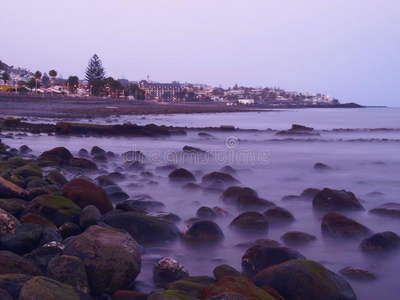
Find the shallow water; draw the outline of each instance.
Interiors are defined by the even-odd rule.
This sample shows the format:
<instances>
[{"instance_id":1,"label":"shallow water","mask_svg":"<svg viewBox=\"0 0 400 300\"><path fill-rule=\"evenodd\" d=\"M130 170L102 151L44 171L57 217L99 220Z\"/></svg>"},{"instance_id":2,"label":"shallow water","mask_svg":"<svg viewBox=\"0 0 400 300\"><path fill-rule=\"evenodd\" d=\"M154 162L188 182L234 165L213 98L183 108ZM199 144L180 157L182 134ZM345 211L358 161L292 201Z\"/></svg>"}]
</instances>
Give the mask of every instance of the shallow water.
<instances>
[{"instance_id":1,"label":"shallow water","mask_svg":"<svg viewBox=\"0 0 400 300\"><path fill-rule=\"evenodd\" d=\"M165 256L174 257L187 267L191 275L212 275L213 268L223 262L240 269L241 257L246 249L236 248L235 244L260 238L279 239L287 231L302 231L316 236L318 241L301 247L293 247L310 259L318 261L335 272L346 266L365 268L378 275L379 279L373 282L363 283L348 279L360 299L396 299L400 292L400 253L396 252L389 255L372 256L361 253L358 248L360 240L352 241L330 240L321 235L320 226L323 213L314 211L310 201L280 201L281 197L290 194L298 195L307 187L344 189L354 192L358 198L365 200L362 205L366 208L365 212L343 213L377 232L390 230L400 234L400 219L396 219L369 214L367 210L387 202L400 202L400 131L346 132L321 132L320 141L307 141L308 137L298 137L294 140L275 140L274 132L211 132L213 139L202 139L197 135L199 131L189 131L187 136L173 136L169 138L126 138L62 137L39 135L3 140L7 144L16 148L24 144L30 146L36 155L55 146L66 146L75 156L80 148L90 149L94 144L121 155L128 150L142 150L149 157L155 154L160 155L145 167L156 175L157 185L147 185L146 181L141 189L127 188L128 183L141 182L139 177L119 184L130 196L144 192L166 205L165 211L176 213L184 220L195 216L197 209L202 206L221 206L230 212L233 216L216 220L225 234L225 240L216 246L204 249L189 247L178 240L161 249L148 250L144 255L142 271L137 280L141 290L152 290L151 270L155 262ZM294 214L296 221L288 225L271 226L267 233L251 235L234 232L228 227L231 220L241 212L232 207L223 205L219 200L219 195L183 190L180 185L170 185L166 174L155 173L155 167L166 163L165 156L170 158L171 150L179 153L186 144L214 152L214 156L206 162L185 161L179 164L193 172L198 171L197 181L201 182L201 175L218 170L229 163L239 172L235 177L245 186L255 189L260 196L288 209ZM379 109L290 110L276 112L199 115L148 116L143 120L138 117L120 117L129 120L140 119L141 124L152 123L171 125L200 127L210 126L233 125L239 128L272 129L288 129L294 122L320 129L345 128L400 128L400 109ZM335 169L325 173L318 173L313 170L313 165L320 161ZM124 162L119 158L102 167L108 171L112 171ZM374 191L382 192L385 196L369 199L366 194ZM376 141L348 141L358 139L380 139ZM247 161L240 155L244 150L248 154ZM222 160L216 161L217 154L222 154ZM182 230L184 226L183 222L177 225Z\"/></svg>"}]
</instances>

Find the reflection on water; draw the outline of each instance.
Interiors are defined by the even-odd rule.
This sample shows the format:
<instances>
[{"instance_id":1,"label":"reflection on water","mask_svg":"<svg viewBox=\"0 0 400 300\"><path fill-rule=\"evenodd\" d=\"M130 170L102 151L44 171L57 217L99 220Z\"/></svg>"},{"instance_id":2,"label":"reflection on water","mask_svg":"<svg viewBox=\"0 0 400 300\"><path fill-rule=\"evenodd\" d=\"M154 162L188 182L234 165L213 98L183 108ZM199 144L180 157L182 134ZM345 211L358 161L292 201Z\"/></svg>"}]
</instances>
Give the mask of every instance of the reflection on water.
<instances>
[{"instance_id":1,"label":"reflection on water","mask_svg":"<svg viewBox=\"0 0 400 300\"><path fill-rule=\"evenodd\" d=\"M360 299L377 299L382 297L391 299L400 292L398 272L400 268L400 256L399 252L386 256L363 255L358 249L359 241L342 241L323 238L320 229L322 213L313 211L311 201L279 201L284 196L290 194L298 195L306 188L312 187L319 188L327 187L352 191L361 199L366 211L345 213L348 216L367 226L376 232L390 230L400 234L400 220L369 214L368 210L378 205L389 202L400 202L400 143L387 141L367 142L344 142L348 139L367 138L386 138L393 140L400 139L398 132L350 133L337 133L333 132L321 133L321 138L326 142L308 142L300 137L298 141L270 141L275 138L272 132L212 132L213 138L200 138L197 131L189 131L187 136L178 136L160 139L130 138L113 138L34 136L3 140L9 145L16 148L23 144L29 145L37 155L56 146L66 146L75 156L80 148L89 149L96 145L120 155L127 151L133 149L149 152L157 151L159 156L152 164L146 163L146 169L157 175L154 179L159 185L148 185L139 177L130 179L120 184L124 191L132 196L139 193L146 193L166 205L165 211L176 213L184 220L195 216L197 209L202 206L221 206L233 216L216 220L225 234L225 240L217 246L204 249L189 247L179 241L172 243L166 247L149 249L143 256L143 268L138 278L144 291L152 288L151 271L155 262L166 256L174 257L187 267L191 275L211 275L214 267L222 263L226 263L240 269L241 257L246 249L235 247L237 243L263 238L275 239L281 242L280 237L288 231L302 231L316 236L318 240L305 246L294 247L306 257L320 262L335 272L346 266L366 268L380 276L377 281L365 283L349 280ZM291 211L297 220L287 225L271 226L267 233L244 235L231 231L228 225L232 219L240 213L235 207L223 205L219 200L219 195L193 191L185 191L178 185L170 185L166 174L156 173L155 168L164 164L165 153L172 150L180 152L185 144L211 151L218 149L236 153L242 150L251 151L256 156L263 151L268 151L269 155L266 161L242 162L235 161L231 166L239 171L235 176L243 186L248 186L256 190L261 197L274 202L278 205ZM219 119L210 124L208 120L222 115L205 116L203 125L220 125L225 122L242 128L261 121L257 118L273 119L269 113L251 114L232 114L224 116L231 121ZM317 126L315 122L324 116L319 116L308 122L301 116L289 124L296 122L321 128L336 127L364 127L377 128L384 121L388 124L382 127L400 128L399 118L387 120L374 120L368 126L347 120L340 126L341 118L334 124ZM201 181L201 175L218 170L224 166L212 157L205 163L184 162L182 166L197 174L197 181ZM324 173L316 173L312 166L317 162L321 162L333 167L332 171ZM121 166L123 162L120 156L116 160L101 166L108 171L114 171L117 166ZM183 123L194 116L186 115L177 115L173 117L175 123ZM233 135L239 142L232 147L227 147L226 140ZM290 125L277 122L277 126L266 126L275 129L287 129ZM365 195L376 190L385 196L370 198ZM128 187L129 183L143 183L141 188ZM348 114L347 110L337 110L336 115ZM304 111L290 111L290 115L304 114ZM246 117L246 121L238 120L238 115ZM156 117L147 117L147 121L154 121ZM182 230L184 226L183 222L177 226ZM172 116L157 117L166 120ZM256 129L264 126L257 123ZM308 114L321 114L315 111Z\"/></svg>"}]
</instances>

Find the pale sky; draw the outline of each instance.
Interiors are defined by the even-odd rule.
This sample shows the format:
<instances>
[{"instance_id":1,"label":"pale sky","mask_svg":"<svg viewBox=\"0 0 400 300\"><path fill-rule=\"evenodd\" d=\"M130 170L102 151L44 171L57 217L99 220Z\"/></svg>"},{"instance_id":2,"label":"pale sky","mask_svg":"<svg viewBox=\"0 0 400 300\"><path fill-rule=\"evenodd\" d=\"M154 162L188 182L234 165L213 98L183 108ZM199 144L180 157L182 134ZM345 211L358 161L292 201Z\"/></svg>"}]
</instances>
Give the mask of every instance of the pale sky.
<instances>
[{"instance_id":1,"label":"pale sky","mask_svg":"<svg viewBox=\"0 0 400 300\"><path fill-rule=\"evenodd\" d=\"M133 80L145 79L148 74L152 80L163 82L177 81L208 84L226 87L234 85L280 87L290 91L319 92L331 95L343 102L355 102L367 105L379 105L400 106L400 1L394 0L191 0L115 0L111 1L95 0L65 1L33 0L0 0L0 59L8 64L46 72L54 68L66 79L70 74L83 78L88 59L96 52L102 61L108 76Z\"/></svg>"}]
</instances>

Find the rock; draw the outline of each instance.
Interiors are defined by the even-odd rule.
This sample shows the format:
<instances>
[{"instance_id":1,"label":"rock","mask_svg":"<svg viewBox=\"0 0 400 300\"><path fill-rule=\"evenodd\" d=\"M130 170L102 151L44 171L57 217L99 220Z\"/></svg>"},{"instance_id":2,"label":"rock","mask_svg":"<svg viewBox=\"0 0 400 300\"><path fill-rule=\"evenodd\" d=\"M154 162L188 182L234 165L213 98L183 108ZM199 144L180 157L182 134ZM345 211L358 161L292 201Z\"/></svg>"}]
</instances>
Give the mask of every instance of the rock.
<instances>
[{"instance_id":1,"label":"rock","mask_svg":"<svg viewBox=\"0 0 400 300\"><path fill-rule=\"evenodd\" d=\"M20 299L19 298L20 292L24 284L29 280L33 278L33 276L32 275L20 274L4 274L0 275L0 289L2 289L6 291L11 297L11 299L16 300ZM4 299L2 298L1 297L1 293L0 295L0 299Z\"/></svg>"},{"instance_id":2,"label":"rock","mask_svg":"<svg viewBox=\"0 0 400 300\"><path fill-rule=\"evenodd\" d=\"M110 193L108 194L109 200L114 203L118 202L125 201L128 199L129 199L129 195L127 193L120 191L122 192L118 192Z\"/></svg>"},{"instance_id":3,"label":"rock","mask_svg":"<svg viewBox=\"0 0 400 300\"><path fill-rule=\"evenodd\" d=\"M63 239L67 239L68 237L75 236L81 234L81 230L79 226L77 224L70 222L65 222L59 229L60 233Z\"/></svg>"},{"instance_id":4,"label":"rock","mask_svg":"<svg viewBox=\"0 0 400 300\"><path fill-rule=\"evenodd\" d=\"M128 171L129 170L136 171L141 171L145 170L145 164L139 161L132 161L134 162L130 162L127 166Z\"/></svg>"},{"instance_id":5,"label":"rock","mask_svg":"<svg viewBox=\"0 0 400 300\"><path fill-rule=\"evenodd\" d=\"M147 215L148 213L147 209L145 208L144 207L142 203L136 203L139 201L135 200L128 200L117 204L116 207L116 209L127 212L134 212Z\"/></svg>"},{"instance_id":6,"label":"rock","mask_svg":"<svg viewBox=\"0 0 400 300\"><path fill-rule=\"evenodd\" d=\"M83 231L84 230L90 226L95 225L97 225L101 220L102 216L99 210L98 210L96 206L92 205L88 205L81 211L79 219L79 224Z\"/></svg>"},{"instance_id":7,"label":"rock","mask_svg":"<svg viewBox=\"0 0 400 300\"><path fill-rule=\"evenodd\" d=\"M161 290L163 291L154 292L149 295L147 299L148 300L194 300L198 299L198 298L187 292L182 291L178 290Z\"/></svg>"},{"instance_id":8,"label":"rock","mask_svg":"<svg viewBox=\"0 0 400 300\"><path fill-rule=\"evenodd\" d=\"M300 259L295 259L273 266L267 268L258 273L255 279L256 286L268 286L274 289L283 297L288 300L300 299L315 300L323 299L326 300L335 300L339 299L346 300L356 300L357 297L349 283L339 276L318 263L313 261Z\"/></svg>"},{"instance_id":9,"label":"rock","mask_svg":"<svg viewBox=\"0 0 400 300\"><path fill-rule=\"evenodd\" d=\"M207 286L202 290L202 299L209 299L212 297L219 296L225 293L232 293L241 296L245 299L255 299L274 300L278 299L260 288L256 286L249 280L243 277L226 276L217 281L217 282ZM230 299L228 298L219 298L222 299Z\"/></svg>"},{"instance_id":10,"label":"rock","mask_svg":"<svg viewBox=\"0 0 400 300\"><path fill-rule=\"evenodd\" d=\"M320 172L324 172L332 170L333 169L329 166L325 164L321 163L315 163L314 167L312 168L316 171Z\"/></svg>"},{"instance_id":11,"label":"rock","mask_svg":"<svg viewBox=\"0 0 400 300\"><path fill-rule=\"evenodd\" d=\"M292 245L303 245L307 244L316 240L316 237L312 235L305 233L297 231L292 231L284 234L281 238L284 242L285 244Z\"/></svg>"},{"instance_id":12,"label":"rock","mask_svg":"<svg viewBox=\"0 0 400 300\"><path fill-rule=\"evenodd\" d=\"M292 124L292 126L290 130L293 131L313 131L314 129L315 128L305 126L303 125L296 124Z\"/></svg>"},{"instance_id":13,"label":"rock","mask_svg":"<svg viewBox=\"0 0 400 300\"><path fill-rule=\"evenodd\" d=\"M62 236L61 235L56 228L54 228L46 226L47 227L42 227L42 233L38 246L49 246L49 244L52 246L56 245L54 244L59 244L63 242Z\"/></svg>"},{"instance_id":14,"label":"rock","mask_svg":"<svg viewBox=\"0 0 400 300\"><path fill-rule=\"evenodd\" d=\"M396 233L389 231L384 231L386 232L377 233L363 240L360 245L360 249L367 252L380 252L393 250L398 249L400 248L400 238Z\"/></svg>"},{"instance_id":15,"label":"rock","mask_svg":"<svg viewBox=\"0 0 400 300\"><path fill-rule=\"evenodd\" d=\"M85 294L89 294L90 290L88 280L85 269L84 265L81 259L75 256L60 255L52 259L49 263L47 267L47 276L64 284L68 285Z\"/></svg>"},{"instance_id":16,"label":"rock","mask_svg":"<svg viewBox=\"0 0 400 300\"><path fill-rule=\"evenodd\" d=\"M203 220L188 224L187 224L183 232L182 236L183 240L188 242L199 243L215 243L220 241L224 239L224 235L221 229L215 222L207 220Z\"/></svg>"},{"instance_id":17,"label":"rock","mask_svg":"<svg viewBox=\"0 0 400 300\"><path fill-rule=\"evenodd\" d=\"M23 201L23 200L12 198L10 199L0 199L0 208L4 210L13 215L17 215L19 213L24 209L28 202Z\"/></svg>"},{"instance_id":18,"label":"rock","mask_svg":"<svg viewBox=\"0 0 400 300\"><path fill-rule=\"evenodd\" d=\"M33 149L29 148L27 145L23 145L19 147L19 151L23 154L27 154L33 151L31 150Z\"/></svg>"},{"instance_id":19,"label":"rock","mask_svg":"<svg viewBox=\"0 0 400 300\"><path fill-rule=\"evenodd\" d=\"M54 162L59 165L67 165L69 162L73 157L69 150L64 147L57 147L53 149L48 151L43 152L39 157L38 160L45 161L49 161Z\"/></svg>"},{"instance_id":20,"label":"rock","mask_svg":"<svg viewBox=\"0 0 400 300\"><path fill-rule=\"evenodd\" d=\"M195 182L196 180L195 176L189 171L185 169L181 168L180 168L171 172L168 176L171 181L180 182Z\"/></svg>"},{"instance_id":21,"label":"rock","mask_svg":"<svg viewBox=\"0 0 400 300\"><path fill-rule=\"evenodd\" d=\"M21 224L23 223L27 223L36 224L44 226L49 226L55 228L56 228L54 224L43 216L31 213L30 213L23 215L19 220Z\"/></svg>"},{"instance_id":22,"label":"rock","mask_svg":"<svg viewBox=\"0 0 400 300\"><path fill-rule=\"evenodd\" d=\"M48 182L40 178L32 178L32 180L30 180L27 186L27 188L31 189L40 188L44 188L48 186L49 186Z\"/></svg>"},{"instance_id":23,"label":"rock","mask_svg":"<svg viewBox=\"0 0 400 300\"><path fill-rule=\"evenodd\" d=\"M385 194L381 192L375 191L368 193L364 196L371 198L381 198L385 196Z\"/></svg>"},{"instance_id":24,"label":"rock","mask_svg":"<svg viewBox=\"0 0 400 300\"><path fill-rule=\"evenodd\" d=\"M126 180L127 180L127 176L119 172L112 172L108 174L108 177L114 182L120 182Z\"/></svg>"},{"instance_id":25,"label":"rock","mask_svg":"<svg viewBox=\"0 0 400 300\"><path fill-rule=\"evenodd\" d=\"M246 298L234 293L231 293L227 292L229 293L224 293L217 295L219 296L214 296L207 299L208 300L247 300L247 298Z\"/></svg>"},{"instance_id":26,"label":"rock","mask_svg":"<svg viewBox=\"0 0 400 300\"><path fill-rule=\"evenodd\" d=\"M62 244L54 242L55 243L50 243L36 249L29 253L24 255L23 257L35 265L39 267L42 273L42 274L46 274L48 265L52 259L62 254L64 247Z\"/></svg>"},{"instance_id":27,"label":"rock","mask_svg":"<svg viewBox=\"0 0 400 300\"><path fill-rule=\"evenodd\" d=\"M102 214L112 210L113 207L105 191L105 190L86 180L82 179L73 179L63 187L62 191L62 195L70 199L81 208L83 208L88 205L93 205L97 207Z\"/></svg>"},{"instance_id":28,"label":"rock","mask_svg":"<svg viewBox=\"0 0 400 300\"><path fill-rule=\"evenodd\" d=\"M62 299L65 300L80 300L80 298L73 288L67 285L61 283L52 279L45 277L39 276L33 278L25 283L21 291L20 295L19 300L31 300L35 299L58 300Z\"/></svg>"},{"instance_id":29,"label":"rock","mask_svg":"<svg viewBox=\"0 0 400 300\"><path fill-rule=\"evenodd\" d=\"M241 208L246 209L264 207L270 207L275 206L275 204L267 200L260 198L256 192L252 189L247 187L242 188L242 187L233 186L226 189L223 193L220 198L221 202L235 205Z\"/></svg>"},{"instance_id":30,"label":"rock","mask_svg":"<svg viewBox=\"0 0 400 300\"><path fill-rule=\"evenodd\" d=\"M262 214L266 217L267 221L268 219L269 224L279 223L286 222L291 222L295 221L295 219L292 213L285 209L280 207L273 207L271 208L270 208Z\"/></svg>"},{"instance_id":31,"label":"rock","mask_svg":"<svg viewBox=\"0 0 400 300\"><path fill-rule=\"evenodd\" d=\"M203 150L202 149L190 146L187 146L187 145L183 147L183 151L186 152L190 152L199 154L200 153L204 154L205 153L207 152Z\"/></svg>"},{"instance_id":32,"label":"rock","mask_svg":"<svg viewBox=\"0 0 400 300\"><path fill-rule=\"evenodd\" d=\"M219 170L219 172L226 173L233 175L236 175L237 173L237 171L233 168L231 166L227 165L228 166L225 166Z\"/></svg>"},{"instance_id":33,"label":"rock","mask_svg":"<svg viewBox=\"0 0 400 300\"><path fill-rule=\"evenodd\" d=\"M47 195L43 195L33 199L26 207L23 211L21 215L32 214L36 214L44 217L50 221L57 226L60 226L66 222L70 222L77 223L81 209L73 202L69 199L61 196Z\"/></svg>"},{"instance_id":34,"label":"rock","mask_svg":"<svg viewBox=\"0 0 400 300\"><path fill-rule=\"evenodd\" d=\"M155 265L153 269L153 278L155 282L161 284L165 284L171 282L176 281L189 276L188 270L176 260L171 258L164 258Z\"/></svg>"},{"instance_id":35,"label":"rock","mask_svg":"<svg viewBox=\"0 0 400 300\"><path fill-rule=\"evenodd\" d=\"M197 298L195 299L200 299L201 297L201 293L202 289L207 285L200 282L189 280L192 278L188 277L186 277L181 280L175 281L166 285L166 290L177 290L182 291L188 293L193 296ZM211 283L215 281L213 279L213 281Z\"/></svg>"},{"instance_id":36,"label":"rock","mask_svg":"<svg viewBox=\"0 0 400 300\"><path fill-rule=\"evenodd\" d=\"M241 231L257 232L258 231L266 231L268 228L268 221L264 215L260 213L253 211L249 211L251 212L246 212L241 214L234 219L230 224L229 226L233 228L237 229Z\"/></svg>"},{"instance_id":37,"label":"rock","mask_svg":"<svg viewBox=\"0 0 400 300\"><path fill-rule=\"evenodd\" d=\"M153 213L149 215L160 218L174 223L178 223L182 221L182 220L178 215L171 213L161 212L157 212L159 213Z\"/></svg>"},{"instance_id":38,"label":"rock","mask_svg":"<svg viewBox=\"0 0 400 300\"><path fill-rule=\"evenodd\" d=\"M346 268L341 269L339 272L344 276L350 279L356 280L367 281L376 280L377 278L375 275L366 270L359 268L346 267Z\"/></svg>"},{"instance_id":39,"label":"rock","mask_svg":"<svg viewBox=\"0 0 400 300\"><path fill-rule=\"evenodd\" d=\"M125 230L140 244L157 244L172 240L178 237L180 232L174 223L162 219L133 212L125 212L116 210L103 216L104 222L111 226Z\"/></svg>"},{"instance_id":40,"label":"rock","mask_svg":"<svg viewBox=\"0 0 400 300\"><path fill-rule=\"evenodd\" d=\"M321 225L321 229L324 234L335 237L346 238L361 238L367 236L372 232L367 227L343 215L331 212L326 214L323 218Z\"/></svg>"},{"instance_id":41,"label":"rock","mask_svg":"<svg viewBox=\"0 0 400 300\"><path fill-rule=\"evenodd\" d=\"M69 240L65 246L64 255L77 256L82 260L86 271L90 287L93 294L100 295L104 293L112 294L116 291L123 288L135 280L141 269L141 257L135 242L128 234L122 233L110 228L102 228L96 225L90 227L82 234Z\"/></svg>"},{"instance_id":42,"label":"rock","mask_svg":"<svg viewBox=\"0 0 400 300\"><path fill-rule=\"evenodd\" d=\"M39 268L27 260L16 254L9 251L0 251L0 263L1 267L0 270L0 274L25 274L29 275L38 276L42 274Z\"/></svg>"},{"instance_id":43,"label":"rock","mask_svg":"<svg viewBox=\"0 0 400 300\"><path fill-rule=\"evenodd\" d=\"M27 224L22 224L16 227L13 233L11 233L1 238L0 239L0 249L5 250L11 251L18 254L22 255L30 252L36 248L39 244L40 239L42 235L42 227L41 225L26 223Z\"/></svg>"},{"instance_id":44,"label":"rock","mask_svg":"<svg viewBox=\"0 0 400 300\"><path fill-rule=\"evenodd\" d=\"M78 151L78 156L83 157L88 157L89 155L88 151L86 149L82 148Z\"/></svg>"},{"instance_id":45,"label":"rock","mask_svg":"<svg viewBox=\"0 0 400 300\"><path fill-rule=\"evenodd\" d=\"M165 208L165 205L161 202L153 200L127 200L117 204L116 208L119 209L126 211L136 211L142 213L144 212L138 211L138 208L147 212L152 211L150 212L157 211L158 211ZM134 198L139 199L139 198L134 197Z\"/></svg>"},{"instance_id":46,"label":"rock","mask_svg":"<svg viewBox=\"0 0 400 300\"><path fill-rule=\"evenodd\" d=\"M13 166L20 167L25 166L29 161L26 160L20 157L10 157L7 161L8 164Z\"/></svg>"},{"instance_id":47,"label":"rock","mask_svg":"<svg viewBox=\"0 0 400 300\"><path fill-rule=\"evenodd\" d=\"M353 193L343 190L336 190L325 188L323 190L317 193L313 199L313 207L317 209L326 210L364 210L363 206L360 203Z\"/></svg>"},{"instance_id":48,"label":"rock","mask_svg":"<svg viewBox=\"0 0 400 300\"><path fill-rule=\"evenodd\" d=\"M242 275L241 273L229 265L223 264L224 265L220 265L214 268L213 273L214 277L218 280L219 280L226 276L239 277L243 276Z\"/></svg>"},{"instance_id":49,"label":"rock","mask_svg":"<svg viewBox=\"0 0 400 300\"><path fill-rule=\"evenodd\" d=\"M96 178L97 181L99 186L104 187L110 186L114 186L115 184L111 178L107 175L101 175Z\"/></svg>"},{"instance_id":50,"label":"rock","mask_svg":"<svg viewBox=\"0 0 400 300\"><path fill-rule=\"evenodd\" d=\"M220 181L226 184L233 183L238 183L240 182L231 175L227 173L217 172L210 172L212 173L207 174L202 177L202 181L205 183L209 183L217 181Z\"/></svg>"},{"instance_id":51,"label":"rock","mask_svg":"<svg viewBox=\"0 0 400 300\"><path fill-rule=\"evenodd\" d=\"M57 170L53 170L48 173L47 178L48 182L49 182L52 184L63 186L69 181Z\"/></svg>"},{"instance_id":52,"label":"rock","mask_svg":"<svg viewBox=\"0 0 400 300\"><path fill-rule=\"evenodd\" d=\"M106 155L102 154L97 155L93 156L93 160L100 163L107 163L108 161Z\"/></svg>"},{"instance_id":53,"label":"rock","mask_svg":"<svg viewBox=\"0 0 400 300\"><path fill-rule=\"evenodd\" d=\"M29 177L38 177L42 178L43 176L42 170L36 165L32 163L30 163L28 164L18 168L13 171L12 175L16 176L20 176L25 179Z\"/></svg>"},{"instance_id":54,"label":"rock","mask_svg":"<svg viewBox=\"0 0 400 300\"><path fill-rule=\"evenodd\" d=\"M246 251L242 258L242 263L243 274L251 278L256 275L265 268L283 263L290 260L297 259L305 259L305 257L300 253L292 249L284 247L273 247L253 246Z\"/></svg>"},{"instance_id":55,"label":"rock","mask_svg":"<svg viewBox=\"0 0 400 300\"><path fill-rule=\"evenodd\" d=\"M90 153L92 156L104 154L103 155L107 154L105 153L107 152L103 149L97 146L93 146Z\"/></svg>"},{"instance_id":56,"label":"rock","mask_svg":"<svg viewBox=\"0 0 400 300\"><path fill-rule=\"evenodd\" d=\"M97 171L98 171L98 168L96 164L88 159L82 158L71 158L69 161L69 165L72 167L80 168L86 171L92 172Z\"/></svg>"},{"instance_id":57,"label":"rock","mask_svg":"<svg viewBox=\"0 0 400 300\"><path fill-rule=\"evenodd\" d=\"M392 217L396 218L400 218L400 203L386 203L384 204L379 206L375 208L370 210L369 212L375 214L379 215Z\"/></svg>"},{"instance_id":58,"label":"rock","mask_svg":"<svg viewBox=\"0 0 400 300\"><path fill-rule=\"evenodd\" d=\"M119 290L114 293L111 300L147 300L149 295L149 294L144 293L140 292L124 290Z\"/></svg>"},{"instance_id":59,"label":"rock","mask_svg":"<svg viewBox=\"0 0 400 300\"><path fill-rule=\"evenodd\" d=\"M269 239L257 239L257 240L249 242L243 242L235 245L235 247L241 248L245 248L247 249L253 246L273 247L279 247L281 244L277 241Z\"/></svg>"},{"instance_id":60,"label":"rock","mask_svg":"<svg viewBox=\"0 0 400 300\"><path fill-rule=\"evenodd\" d=\"M196 215L198 218L205 219L213 219L219 216L219 214L212 209L212 208L204 206L202 206L197 210Z\"/></svg>"},{"instance_id":61,"label":"rock","mask_svg":"<svg viewBox=\"0 0 400 300\"><path fill-rule=\"evenodd\" d=\"M6 211L2 209L0 209L0 238L14 232L15 229L20 223L15 217Z\"/></svg>"},{"instance_id":62,"label":"rock","mask_svg":"<svg viewBox=\"0 0 400 300\"><path fill-rule=\"evenodd\" d=\"M19 187L13 183L1 177L0 178L0 198L8 199L11 198L25 199L27 198L27 194L25 190Z\"/></svg>"},{"instance_id":63,"label":"rock","mask_svg":"<svg viewBox=\"0 0 400 300\"><path fill-rule=\"evenodd\" d=\"M320 189L314 188L306 188L301 194L300 196L305 198L309 198L313 199L317 193L321 191Z\"/></svg>"}]
</instances>

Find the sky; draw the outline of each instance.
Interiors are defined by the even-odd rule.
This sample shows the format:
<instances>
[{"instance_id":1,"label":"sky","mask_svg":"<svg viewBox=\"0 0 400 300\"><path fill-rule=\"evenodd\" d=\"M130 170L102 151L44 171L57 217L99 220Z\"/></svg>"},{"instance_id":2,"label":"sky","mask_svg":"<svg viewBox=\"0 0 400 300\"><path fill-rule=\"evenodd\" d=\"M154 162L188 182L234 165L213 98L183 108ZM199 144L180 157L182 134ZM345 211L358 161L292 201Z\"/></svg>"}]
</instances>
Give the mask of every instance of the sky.
<instances>
[{"instance_id":1,"label":"sky","mask_svg":"<svg viewBox=\"0 0 400 300\"><path fill-rule=\"evenodd\" d=\"M89 59L96 53L102 61L108 76L136 80L147 79L162 82L178 81L196 83L205 83L215 86L231 87L235 85L257 87L278 87L291 91L324 93L339 99L342 103L355 102L366 105L400 106L400 0L186 0L115 0L111 1L95 0L50 1L46 0L0 0L0 59L7 64L45 72L53 68L66 79L70 74L82 78Z\"/></svg>"}]
</instances>

